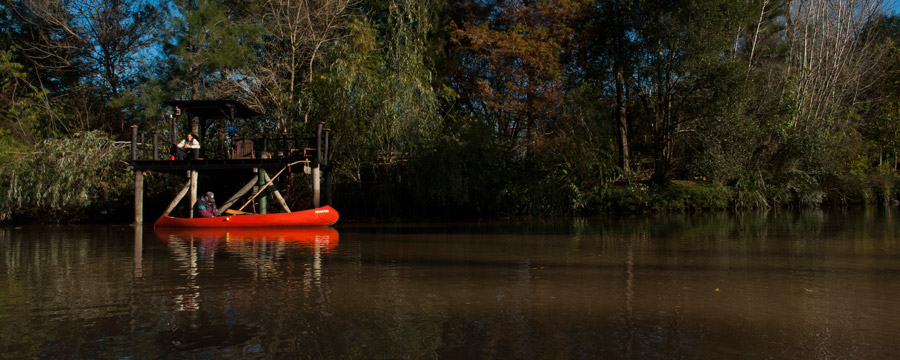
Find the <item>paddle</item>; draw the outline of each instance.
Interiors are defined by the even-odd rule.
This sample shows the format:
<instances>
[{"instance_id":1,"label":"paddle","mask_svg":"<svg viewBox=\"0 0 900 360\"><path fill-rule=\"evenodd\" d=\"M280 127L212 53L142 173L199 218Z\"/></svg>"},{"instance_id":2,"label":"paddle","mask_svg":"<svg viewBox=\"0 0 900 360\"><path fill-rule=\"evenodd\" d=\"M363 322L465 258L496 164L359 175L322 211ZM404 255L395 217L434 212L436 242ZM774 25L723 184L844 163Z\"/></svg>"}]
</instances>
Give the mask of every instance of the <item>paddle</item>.
<instances>
[{"instance_id":1,"label":"paddle","mask_svg":"<svg viewBox=\"0 0 900 360\"><path fill-rule=\"evenodd\" d=\"M224 213L224 214L231 215L252 215L255 213L250 212L246 212L238 210L231 209L227 209Z\"/></svg>"}]
</instances>

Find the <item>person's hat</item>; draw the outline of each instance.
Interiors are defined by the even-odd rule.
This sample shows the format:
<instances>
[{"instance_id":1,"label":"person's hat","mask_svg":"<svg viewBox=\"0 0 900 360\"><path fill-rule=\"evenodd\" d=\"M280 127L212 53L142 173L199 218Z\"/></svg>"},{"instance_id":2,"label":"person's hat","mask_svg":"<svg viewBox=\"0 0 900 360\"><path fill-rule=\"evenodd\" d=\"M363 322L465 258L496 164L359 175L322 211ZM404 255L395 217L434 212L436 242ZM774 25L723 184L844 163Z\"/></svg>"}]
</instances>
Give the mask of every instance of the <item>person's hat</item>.
<instances>
[{"instance_id":1,"label":"person's hat","mask_svg":"<svg viewBox=\"0 0 900 360\"><path fill-rule=\"evenodd\" d=\"M214 200L214 196L213 192L207 192L206 194L206 198L208 201L212 201Z\"/></svg>"}]
</instances>

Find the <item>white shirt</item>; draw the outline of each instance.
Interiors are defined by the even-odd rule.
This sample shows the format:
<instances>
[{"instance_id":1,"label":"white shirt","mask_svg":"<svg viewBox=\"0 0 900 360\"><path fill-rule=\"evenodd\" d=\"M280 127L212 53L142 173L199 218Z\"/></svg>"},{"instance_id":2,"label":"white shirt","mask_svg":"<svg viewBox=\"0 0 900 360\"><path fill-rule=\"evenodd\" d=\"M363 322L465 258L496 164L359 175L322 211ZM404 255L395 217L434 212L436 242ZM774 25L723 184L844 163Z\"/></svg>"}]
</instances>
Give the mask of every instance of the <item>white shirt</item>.
<instances>
[{"instance_id":1,"label":"white shirt","mask_svg":"<svg viewBox=\"0 0 900 360\"><path fill-rule=\"evenodd\" d=\"M177 147L181 148L200 149L200 145L196 138L192 138L191 142L188 144L186 144L186 139L184 139L179 143L178 143Z\"/></svg>"}]
</instances>

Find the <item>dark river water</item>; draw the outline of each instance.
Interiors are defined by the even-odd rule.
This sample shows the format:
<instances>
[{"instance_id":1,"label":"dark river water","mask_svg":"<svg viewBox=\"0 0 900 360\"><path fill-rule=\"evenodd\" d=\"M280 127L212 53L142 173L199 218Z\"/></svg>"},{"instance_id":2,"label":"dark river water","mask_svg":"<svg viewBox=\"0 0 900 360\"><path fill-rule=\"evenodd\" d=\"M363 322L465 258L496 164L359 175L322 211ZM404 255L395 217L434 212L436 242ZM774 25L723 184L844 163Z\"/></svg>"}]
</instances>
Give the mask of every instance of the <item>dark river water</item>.
<instances>
[{"instance_id":1,"label":"dark river water","mask_svg":"<svg viewBox=\"0 0 900 360\"><path fill-rule=\"evenodd\" d=\"M150 226L42 226L0 227L0 359L40 358L141 359L171 358L422 359L716 359L741 358L816 359L883 359L900 357L900 210L855 209L851 210L631 217L539 222L444 223L375 225L339 223L335 228L255 231L157 232Z\"/></svg>"}]
</instances>

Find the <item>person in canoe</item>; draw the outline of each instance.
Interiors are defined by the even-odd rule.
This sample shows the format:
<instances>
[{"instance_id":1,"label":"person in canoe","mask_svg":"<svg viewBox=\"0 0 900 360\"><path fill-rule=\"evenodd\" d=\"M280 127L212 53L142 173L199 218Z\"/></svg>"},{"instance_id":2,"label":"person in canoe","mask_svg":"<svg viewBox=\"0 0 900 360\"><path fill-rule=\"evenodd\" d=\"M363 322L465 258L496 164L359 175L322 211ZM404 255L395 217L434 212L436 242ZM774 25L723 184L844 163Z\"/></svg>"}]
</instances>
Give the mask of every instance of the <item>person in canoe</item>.
<instances>
[{"instance_id":1,"label":"person in canoe","mask_svg":"<svg viewBox=\"0 0 900 360\"><path fill-rule=\"evenodd\" d=\"M197 204L199 216L205 218L215 217L220 215L218 211L216 206L213 192L208 192L201 197Z\"/></svg>"}]
</instances>

